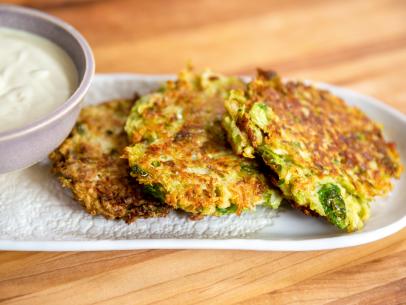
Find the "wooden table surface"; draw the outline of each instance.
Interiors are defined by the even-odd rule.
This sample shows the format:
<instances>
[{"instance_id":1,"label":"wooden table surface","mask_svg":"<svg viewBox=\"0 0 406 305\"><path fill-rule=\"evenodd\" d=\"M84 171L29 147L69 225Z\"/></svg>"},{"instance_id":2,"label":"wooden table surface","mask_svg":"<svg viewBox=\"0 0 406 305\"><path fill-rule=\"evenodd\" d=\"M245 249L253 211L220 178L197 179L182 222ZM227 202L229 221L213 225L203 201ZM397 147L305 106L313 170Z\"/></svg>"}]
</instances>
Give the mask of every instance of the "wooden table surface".
<instances>
[{"instance_id":1,"label":"wooden table surface","mask_svg":"<svg viewBox=\"0 0 406 305\"><path fill-rule=\"evenodd\" d=\"M274 68L286 76L318 80L344 86L379 98L406 114L406 1L260 1L250 0L224 1L208 0L98 1L79 4L65 2L63 6L50 6L41 0L34 3L42 9L64 19L79 29L89 41L95 53L98 72L122 72L175 73L190 59L199 69L207 66L224 73L252 73L256 67ZM361 304L406 304L406 229L388 238L363 246L339 250L306 252L195 251L189 250L175 251L171 250L71 253L0 252L0 302L7 304L183 304ZM14 0L20 4L29 1Z\"/></svg>"}]
</instances>

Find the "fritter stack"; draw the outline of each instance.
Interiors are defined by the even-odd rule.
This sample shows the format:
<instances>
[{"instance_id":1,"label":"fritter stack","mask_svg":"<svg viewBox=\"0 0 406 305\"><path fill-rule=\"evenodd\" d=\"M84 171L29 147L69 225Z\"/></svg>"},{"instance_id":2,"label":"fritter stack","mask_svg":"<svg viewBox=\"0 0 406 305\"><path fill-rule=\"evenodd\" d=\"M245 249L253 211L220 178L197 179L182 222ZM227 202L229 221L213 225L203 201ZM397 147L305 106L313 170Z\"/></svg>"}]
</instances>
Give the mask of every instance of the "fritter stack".
<instances>
[{"instance_id":1,"label":"fritter stack","mask_svg":"<svg viewBox=\"0 0 406 305\"><path fill-rule=\"evenodd\" d=\"M370 213L369 204L374 197L387 194L392 187L391 178L399 178L402 168L394 143L385 142L380 127L356 108L346 105L344 101L328 92L297 82L282 82L276 73L259 70L257 77L247 85L238 78L219 75L208 71L198 74L189 68L181 72L176 81L169 81L157 91L133 100L114 101L84 108L71 134L59 148L50 155L54 171L59 175L62 185L72 190L77 200L93 215L100 214L108 218L123 219L128 222L138 218L164 216L172 209L186 212L196 219L209 215L214 216L252 211L259 205L277 209L281 203L288 203L309 215L320 215L342 230L354 231L362 228Z\"/></svg>"}]
</instances>

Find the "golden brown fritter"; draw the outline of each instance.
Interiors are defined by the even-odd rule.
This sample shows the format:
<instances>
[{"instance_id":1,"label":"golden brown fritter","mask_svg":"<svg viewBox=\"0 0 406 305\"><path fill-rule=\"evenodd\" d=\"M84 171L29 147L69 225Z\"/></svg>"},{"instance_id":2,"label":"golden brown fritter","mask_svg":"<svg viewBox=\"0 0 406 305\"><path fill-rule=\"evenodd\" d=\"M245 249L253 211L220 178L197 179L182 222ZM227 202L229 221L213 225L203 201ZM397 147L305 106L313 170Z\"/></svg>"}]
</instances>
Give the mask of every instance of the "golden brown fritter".
<instances>
[{"instance_id":1,"label":"golden brown fritter","mask_svg":"<svg viewBox=\"0 0 406 305\"><path fill-rule=\"evenodd\" d=\"M171 208L153 199L147 199L143 196L140 185L129 175L129 169L127 161L120 158L123 148L128 145L127 136L123 128L133 103L133 100L117 100L98 105L85 107L82 111L76 124L68 138L54 152L50 154L50 158L53 163L53 172L57 174L62 185L73 192L75 199L79 201L90 214L95 215L99 214L111 219L122 219L129 223L138 218L159 217L166 216Z\"/></svg>"},{"instance_id":2,"label":"golden brown fritter","mask_svg":"<svg viewBox=\"0 0 406 305\"><path fill-rule=\"evenodd\" d=\"M143 97L137 101L127 121L126 129L134 145L127 148L126 153L131 168L131 172L146 189L157 198L176 208L182 209L194 215L220 215L245 211L254 209L256 205L261 204L277 207L282 199L278 190L270 185L256 162L236 156L228 145L224 131L221 126L221 119L224 112L223 101L231 88L244 88L245 84L236 78L222 76L207 72L200 75L190 70L181 72L177 81L169 81L162 90Z\"/></svg>"},{"instance_id":3,"label":"golden brown fritter","mask_svg":"<svg viewBox=\"0 0 406 305\"><path fill-rule=\"evenodd\" d=\"M399 178L402 168L394 143L386 142L379 126L358 109L349 106L341 99L324 90L320 90L299 82L282 82L278 75L272 72L259 71L257 78L250 83L246 91L234 91L226 102L227 115L223 118L223 125L226 129L230 140L236 153L253 159L254 155L260 155L264 161L278 176L278 184L284 195L295 202L297 206L314 211L339 227L351 231L362 228L364 222L369 216L369 203L374 196L387 194L392 189L391 177Z\"/></svg>"}]
</instances>

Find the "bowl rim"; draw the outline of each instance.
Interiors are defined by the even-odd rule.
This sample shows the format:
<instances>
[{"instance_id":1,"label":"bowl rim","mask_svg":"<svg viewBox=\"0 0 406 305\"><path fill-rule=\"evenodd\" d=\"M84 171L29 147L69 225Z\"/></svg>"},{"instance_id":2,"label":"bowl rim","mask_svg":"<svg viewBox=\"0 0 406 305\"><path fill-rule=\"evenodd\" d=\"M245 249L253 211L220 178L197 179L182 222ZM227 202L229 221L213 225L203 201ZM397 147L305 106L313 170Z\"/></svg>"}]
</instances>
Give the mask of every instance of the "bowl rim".
<instances>
[{"instance_id":1,"label":"bowl rim","mask_svg":"<svg viewBox=\"0 0 406 305\"><path fill-rule=\"evenodd\" d=\"M54 122L70 112L73 108L79 104L90 87L92 79L95 73L95 62L93 54L89 44L79 31L65 21L35 9L6 4L0 4L0 11L4 12L19 13L35 17L35 18L42 19L49 23L61 28L70 34L77 41L81 48L84 55L85 63L83 78L82 79L70 97L55 109L45 115L41 118L21 127L11 129L0 132L0 142L28 134L44 127L49 124Z\"/></svg>"}]
</instances>

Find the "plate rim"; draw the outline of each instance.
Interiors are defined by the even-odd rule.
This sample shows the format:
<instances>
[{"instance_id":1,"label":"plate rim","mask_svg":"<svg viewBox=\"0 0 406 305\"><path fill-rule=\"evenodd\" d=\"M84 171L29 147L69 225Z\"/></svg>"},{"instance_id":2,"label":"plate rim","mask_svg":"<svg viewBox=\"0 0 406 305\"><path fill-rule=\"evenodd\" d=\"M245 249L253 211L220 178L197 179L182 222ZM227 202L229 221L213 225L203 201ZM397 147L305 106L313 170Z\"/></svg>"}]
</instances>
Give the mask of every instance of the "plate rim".
<instances>
[{"instance_id":1,"label":"plate rim","mask_svg":"<svg viewBox=\"0 0 406 305\"><path fill-rule=\"evenodd\" d=\"M272 251L306 251L327 250L358 246L382 239L396 233L406 227L406 214L399 219L385 226L368 232L358 232L329 237L315 238L299 240L291 239L280 239L240 238L211 239L207 238L195 239L186 238L132 239L113 240L109 239L93 240L73 240L69 241L61 240L0 240L0 250L27 251L95 251L118 250L163 249L206 249ZM351 96L357 97L396 117L406 125L406 115L376 98L339 86L317 81L305 80L305 82L322 89L337 90ZM130 73L101 73L95 75L94 81L115 79L124 80L130 79L163 81L176 78L174 74L152 74ZM246 76L240 76L246 80L250 78Z\"/></svg>"}]
</instances>

